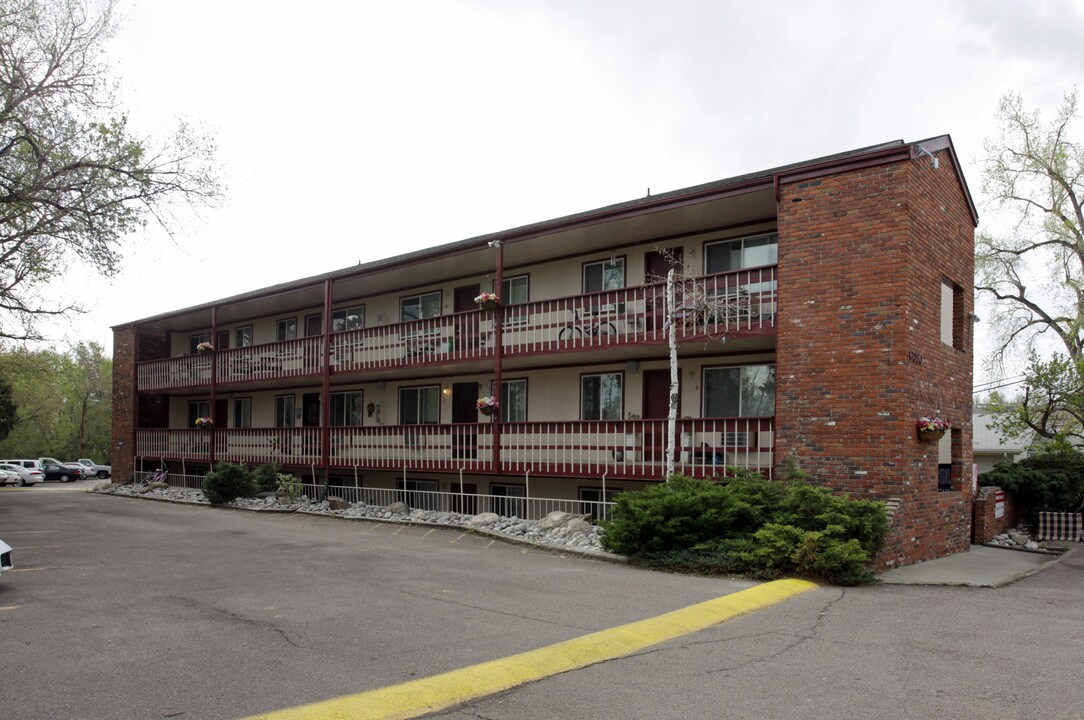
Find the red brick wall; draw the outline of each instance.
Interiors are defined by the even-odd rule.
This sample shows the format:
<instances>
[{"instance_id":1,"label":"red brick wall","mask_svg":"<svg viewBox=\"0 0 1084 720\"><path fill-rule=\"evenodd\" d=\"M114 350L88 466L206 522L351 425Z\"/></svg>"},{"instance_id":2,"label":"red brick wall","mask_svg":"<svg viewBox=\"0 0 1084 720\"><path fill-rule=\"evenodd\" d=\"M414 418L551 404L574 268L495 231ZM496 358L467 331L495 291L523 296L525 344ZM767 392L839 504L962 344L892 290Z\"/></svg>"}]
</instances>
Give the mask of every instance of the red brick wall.
<instances>
[{"instance_id":1,"label":"red brick wall","mask_svg":"<svg viewBox=\"0 0 1084 720\"><path fill-rule=\"evenodd\" d=\"M111 459L113 483L121 483L127 481L133 475L133 451L135 444L133 421L133 412L135 399L134 386L134 376L136 341L136 332L133 325L114 330L113 369L112 455Z\"/></svg>"},{"instance_id":2,"label":"red brick wall","mask_svg":"<svg viewBox=\"0 0 1084 720\"><path fill-rule=\"evenodd\" d=\"M902 161L782 186L779 207L779 321L777 343L777 461L781 467L792 458L819 482L862 498L900 500L879 566L900 566L966 549L970 536L970 481L970 445L971 358L969 337L963 352L940 341L940 298L942 273L959 285L965 302L961 313L970 319L972 290L973 225L947 152L940 152L940 168L933 171L928 160ZM937 444L918 441L915 429L916 418L931 412L952 419L956 482L952 492L937 492Z\"/></svg>"},{"instance_id":3,"label":"red brick wall","mask_svg":"<svg viewBox=\"0 0 1084 720\"><path fill-rule=\"evenodd\" d=\"M1018 523L1018 517L1014 499L1010 493L1004 492L1004 515L1000 518L995 518L995 494L1000 488L990 486L980 487L974 502L973 511L973 519L972 540L975 544L988 542L996 536L1010 528L1016 527Z\"/></svg>"}]
</instances>

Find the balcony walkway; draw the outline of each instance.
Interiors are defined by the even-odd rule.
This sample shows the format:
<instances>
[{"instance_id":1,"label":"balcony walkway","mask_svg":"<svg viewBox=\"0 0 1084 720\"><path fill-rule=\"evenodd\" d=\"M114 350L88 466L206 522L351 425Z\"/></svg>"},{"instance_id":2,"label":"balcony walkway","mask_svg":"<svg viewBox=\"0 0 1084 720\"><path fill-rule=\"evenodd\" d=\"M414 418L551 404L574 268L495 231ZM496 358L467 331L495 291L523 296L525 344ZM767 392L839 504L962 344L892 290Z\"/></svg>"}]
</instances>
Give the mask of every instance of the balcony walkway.
<instances>
[{"instance_id":1,"label":"balcony walkway","mask_svg":"<svg viewBox=\"0 0 1084 720\"><path fill-rule=\"evenodd\" d=\"M663 283L520 304L503 308L502 353L505 358L667 343ZM331 374L480 361L495 358L495 312L475 310L456 314L332 334L328 363ZM245 383L323 376L325 350L323 335L293 340L144 362L137 364L137 387L140 393L209 387L213 376L216 384ZM771 334L776 328L776 267L772 267L714 275L688 282L674 329L680 342L695 342L735 335Z\"/></svg>"},{"instance_id":2,"label":"balcony walkway","mask_svg":"<svg viewBox=\"0 0 1084 720\"><path fill-rule=\"evenodd\" d=\"M613 478L651 481L665 479L666 420L628 420L620 421L566 421L514 423L480 423L330 428L328 460L331 470L429 471L455 473ZM203 463L214 461L259 464L275 462L285 466L323 467L322 428L195 429L146 429L136 431L137 458ZM677 422L676 471L701 478L724 473L728 466L760 471L771 477L774 460L774 418L721 418L717 419L682 419Z\"/></svg>"}]
</instances>

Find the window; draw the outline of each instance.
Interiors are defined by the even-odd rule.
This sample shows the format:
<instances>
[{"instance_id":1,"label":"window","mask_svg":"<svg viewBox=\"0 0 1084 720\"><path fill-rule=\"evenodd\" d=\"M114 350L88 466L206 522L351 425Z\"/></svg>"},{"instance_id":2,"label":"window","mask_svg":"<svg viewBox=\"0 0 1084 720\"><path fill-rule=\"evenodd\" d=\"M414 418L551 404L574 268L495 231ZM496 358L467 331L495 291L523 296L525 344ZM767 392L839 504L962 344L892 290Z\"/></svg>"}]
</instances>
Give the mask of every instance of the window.
<instances>
[{"instance_id":1,"label":"window","mask_svg":"<svg viewBox=\"0 0 1084 720\"><path fill-rule=\"evenodd\" d=\"M430 293L401 298L401 321L405 322L439 316L441 312L441 293L438 291Z\"/></svg>"},{"instance_id":2,"label":"window","mask_svg":"<svg viewBox=\"0 0 1084 720\"><path fill-rule=\"evenodd\" d=\"M581 420L616 420L622 418L622 375L618 373L587 375L581 376Z\"/></svg>"},{"instance_id":3,"label":"window","mask_svg":"<svg viewBox=\"0 0 1084 720\"><path fill-rule=\"evenodd\" d=\"M246 325L248 326L237 327L235 333L235 347L248 347L254 344L253 325Z\"/></svg>"},{"instance_id":4,"label":"window","mask_svg":"<svg viewBox=\"0 0 1084 720\"><path fill-rule=\"evenodd\" d=\"M294 417L295 399L293 395L280 395L275 397L275 427L294 427Z\"/></svg>"},{"instance_id":5,"label":"window","mask_svg":"<svg viewBox=\"0 0 1084 720\"><path fill-rule=\"evenodd\" d=\"M332 393L330 397L331 405L331 427L359 426L363 424L362 418L363 396L361 391Z\"/></svg>"},{"instance_id":6,"label":"window","mask_svg":"<svg viewBox=\"0 0 1084 720\"><path fill-rule=\"evenodd\" d=\"M705 274L711 274L741 270L750 268L778 264L778 233L772 232L763 234L716 242L707 243L704 250L705 266Z\"/></svg>"},{"instance_id":7,"label":"window","mask_svg":"<svg viewBox=\"0 0 1084 720\"><path fill-rule=\"evenodd\" d=\"M620 487L614 488L607 488L604 493L601 488L585 487L579 487L579 500L585 503L581 508L581 513L591 516L592 521L609 517L609 510L594 503L605 502L611 503L615 502L616 496L623 491Z\"/></svg>"},{"instance_id":8,"label":"window","mask_svg":"<svg viewBox=\"0 0 1084 720\"><path fill-rule=\"evenodd\" d=\"M297 338L297 318L286 318L277 321L277 333L276 338L278 342L292 340Z\"/></svg>"},{"instance_id":9,"label":"window","mask_svg":"<svg viewBox=\"0 0 1084 720\"><path fill-rule=\"evenodd\" d=\"M775 401L775 365L749 365L723 368L705 368L703 379L703 399L704 417L753 417L774 415Z\"/></svg>"},{"instance_id":10,"label":"window","mask_svg":"<svg viewBox=\"0 0 1084 720\"><path fill-rule=\"evenodd\" d=\"M365 305L339 309L332 311L332 333L343 332L363 328L365 324L365 307Z\"/></svg>"},{"instance_id":11,"label":"window","mask_svg":"<svg viewBox=\"0 0 1084 720\"><path fill-rule=\"evenodd\" d=\"M502 303L507 306L508 305L520 304L528 302L529 296L529 275L522 275L503 279L501 293Z\"/></svg>"},{"instance_id":12,"label":"window","mask_svg":"<svg viewBox=\"0 0 1084 720\"><path fill-rule=\"evenodd\" d=\"M202 417L210 417L211 413L209 400L201 400L197 401L188 401L188 428L194 428L196 419Z\"/></svg>"},{"instance_id":13,"label":"window","mask_svg":"<svg viewBox=\"0 0 1084 720\"><path fill-rule=\"evenodd\" d=\"M237 398L234 400L233 421L233 428L251 428L251 398Z\"/></svg>"},{"instance_id":14,"label":"window","mask_svg":"<svg viewBox=\"0 0 1084 720\"><path fill-rule=\"evenodd\" d=\"M610 260L583 264L583 292L588 293L625 287L625 257Z\"/></svg>"},{"instance_id":15,"label":"window","mask_svg":"<svg viewBox=\"0 0 1084 720\"><path fill-rule=\"evenodd\" d=\"M526 493L524 485L514 484L501 484L491 483L489 494L496 497L493 501L492 511L504 517L525 517L526 508L525 501Z\"/></svg>"},{"instance_id":16,"label":"window","mask_svg":"<svg viewBox=\"0 0 1084 720\"><path fill-rule=\"evenodd\" d=\"M435 424L439 422L440 387L435 385L422 387L399 388L399 421L400 425Z\"/></svg>"},{"instance_id":17,"label":"window","mask_svg":"<svg viewBox=\"0 0 1084 720\"><path fill-rule=\"evenodd\" d=\"M210 342L210 332L189 337L189 354L198 354L197 346L203 342Z\"/></svg>"},{"instance_id":18,"label":"window","mask_svg":"<svg viewBox=\"0 0 1084 720\"><path fill-rule=\"evenodd\" d=\"M502 381L502 391L500 400L501 418L504 422L527 422L527 379L522 379Z\"/></svg>"},{"instance_id":19,"label":"window","mask_svg":"<svg viewBox=\"0 0 1084 720\"><path fill-rule=\"evenodd\" d=\"M944 278L941 283L940 334L942 342L958 349L964 349L963 338L963 298L962 289Z\"/></svg>"}]
</instances>

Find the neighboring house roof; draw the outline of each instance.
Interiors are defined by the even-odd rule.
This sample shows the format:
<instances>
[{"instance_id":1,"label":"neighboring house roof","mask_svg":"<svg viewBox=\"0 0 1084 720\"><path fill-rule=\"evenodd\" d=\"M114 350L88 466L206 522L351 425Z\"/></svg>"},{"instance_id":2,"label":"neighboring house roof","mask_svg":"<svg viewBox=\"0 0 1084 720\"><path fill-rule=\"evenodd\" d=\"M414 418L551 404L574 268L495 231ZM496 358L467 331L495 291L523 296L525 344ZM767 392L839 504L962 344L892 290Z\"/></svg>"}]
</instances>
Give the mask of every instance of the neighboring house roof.
<instances>
[{"instance_id":1,"label":"neighboring house roof","mask_svg":"<svg viewBox=\"0 0 1084 720\"><path fill-rule=\"evenodd\" d=\"M985 411L976 411L973 415L973 452L979 454L1021 454L1032 444L1028 438L1022 438L1010 437L1002 439L1001 433L992 426L997 414Z\"/></svg>"}]
</instances>

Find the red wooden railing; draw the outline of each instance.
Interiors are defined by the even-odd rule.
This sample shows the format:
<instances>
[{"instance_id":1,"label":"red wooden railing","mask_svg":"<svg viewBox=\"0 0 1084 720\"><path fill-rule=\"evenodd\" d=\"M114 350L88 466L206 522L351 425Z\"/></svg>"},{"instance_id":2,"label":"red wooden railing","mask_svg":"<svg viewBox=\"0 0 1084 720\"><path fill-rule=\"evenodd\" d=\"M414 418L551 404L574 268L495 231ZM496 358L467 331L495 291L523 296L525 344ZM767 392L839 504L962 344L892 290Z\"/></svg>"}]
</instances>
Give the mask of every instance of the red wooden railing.
<instances>
[{"instance_id":1,"label":"red wooden railing","mask_svg":"<svg viewBox=\"0 0 1084 720\"><path fill-rule=\"evenodd\" d=\"M493 423L330 428L329 461L332 467L397 470L460 471L508 474L534 473L544 475L660 480L665 476L666 420L627 420L619 421L569 421L510 423L501 424L501 466L493 467L494 450ZM254 464L277 462L288 466L321 464L320 428L262 428L256 429L180 430L137 430L137 453L142 457L208 461L213 437L216 460ZM675 464L676 471L700 477L724 474L729 466L761 471L771 477L774 458L774 420L770 418L722 418L718 419L682 419L677 422Z\"/></svg>"},{"instance_id":2,"label":"red wooden railing","mask_svg":"<svg viewBox=\"0 0 1084 720\"><path fill-rule=\"evenodd\" d=\"M323 365L323 336L314 336L300 339L219 351L216 360L216 378L219 383L266 379L310 376L321 374Z\"/></svg>"},{"instance_id":3,"label":"red wooden railing","mask_svg":"<svg viewBox=\"0 0 1084 720\"><path fill-rule=\"evenodd\" d=\"M666 342L665 283L654 284L527 303L505 307L502 343L505 356L573 351ZM487 359L495 356L493 311L474 311L337 333L331 337L330 370L337 373ZM733 333L765 333L776 327L776 267L771 267L720 274L679 282L675 328L680 342L717 338ZM216 381L224 383L320 375L323 368L323 336L218 351L216 362ZM138 363L138 391L186 388L210 384L210 355L196 355Z\"/></svg>"}]
</instances>

